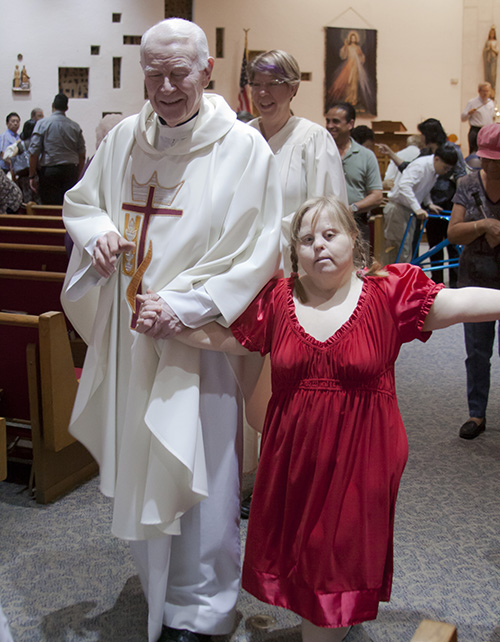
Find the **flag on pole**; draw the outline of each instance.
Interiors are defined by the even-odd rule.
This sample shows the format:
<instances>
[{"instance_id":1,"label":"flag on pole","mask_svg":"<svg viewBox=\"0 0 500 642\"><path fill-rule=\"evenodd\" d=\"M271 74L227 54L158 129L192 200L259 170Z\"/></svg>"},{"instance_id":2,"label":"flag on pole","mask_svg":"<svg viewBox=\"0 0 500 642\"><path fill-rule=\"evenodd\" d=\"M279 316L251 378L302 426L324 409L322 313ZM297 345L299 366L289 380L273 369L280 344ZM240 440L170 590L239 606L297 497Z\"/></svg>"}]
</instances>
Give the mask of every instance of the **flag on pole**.
<instances>
[{"instance_id":1,"label":"flag on pole","mask_svg":"<svg viewBox=\"0 0 500 642\"><path fill-rule=\"evenodd\" d=\"M238 101L238 111L246 111L251 113L251 108L250 87L248 83L247 69L248 53L247 33L249 29L245 30L245 43L241 68L240 77Z\"/></svg>"}]
</instances>

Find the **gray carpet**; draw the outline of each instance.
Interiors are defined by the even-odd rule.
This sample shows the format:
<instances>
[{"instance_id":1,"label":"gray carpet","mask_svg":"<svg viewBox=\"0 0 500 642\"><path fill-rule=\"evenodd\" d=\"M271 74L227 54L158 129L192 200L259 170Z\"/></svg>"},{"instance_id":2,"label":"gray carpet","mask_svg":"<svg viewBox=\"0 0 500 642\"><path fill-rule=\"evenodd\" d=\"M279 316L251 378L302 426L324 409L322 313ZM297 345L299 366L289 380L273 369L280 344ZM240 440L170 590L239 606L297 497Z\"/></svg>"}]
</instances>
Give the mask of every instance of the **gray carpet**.
<instances>
[{"instance_id":1,"label":"gray carpet","mask_svg":"<svg viewBox=\"0 0 500 642\"><path fill-rule=\"evenodd\" d=\"M462 327L437 332L425 346L417 342L404 347L397 365L399 400L410 441L410 456L398 500L395 541L395 578L391 602L381 606L378 619L353 628L347 642L408 642L423 617L451 622L458 627L460 641L472 642L500 642L500 397L498 390L500 363L497 355L493 361L493 388L489 406L487 431L471 443L458 438L458 428L467 417ZM0 482L0 601L11 626L14 642L72 642L76 641L139 642L146 641L146 606L126 545L110 535L111 502L100 495L95 479L54 504L39 507L19 484ZM230 640L237 642L300 642L298 618L282 610L265 606L242 591L239 606L239 623Z\"/></svg>"}]
</instances>

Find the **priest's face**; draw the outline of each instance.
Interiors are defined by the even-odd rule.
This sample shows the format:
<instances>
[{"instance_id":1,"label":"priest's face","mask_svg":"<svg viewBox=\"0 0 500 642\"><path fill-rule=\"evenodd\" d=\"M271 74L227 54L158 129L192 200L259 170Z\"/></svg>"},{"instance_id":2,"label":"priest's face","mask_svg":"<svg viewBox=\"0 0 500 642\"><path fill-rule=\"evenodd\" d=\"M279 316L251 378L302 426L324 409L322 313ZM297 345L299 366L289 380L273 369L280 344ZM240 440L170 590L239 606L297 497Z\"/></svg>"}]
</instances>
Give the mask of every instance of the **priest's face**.
<instances>
[{"instance_id":1,"label":"priest's face","mask_svg":"<svg viewBox=\"0 0 500 642\"><path fill-rule=\"evenodd\" d=\"M199 109L204 88L209 84L214 59L209 59L207 68L201 70L195 42L188 38L180 38L170 33L161 33L150 36L144 48L141 62L145 76L145 82L149 99L156 113L165 120L169 126L174 127L188 121Z\"/></svg>"}]
</instances>

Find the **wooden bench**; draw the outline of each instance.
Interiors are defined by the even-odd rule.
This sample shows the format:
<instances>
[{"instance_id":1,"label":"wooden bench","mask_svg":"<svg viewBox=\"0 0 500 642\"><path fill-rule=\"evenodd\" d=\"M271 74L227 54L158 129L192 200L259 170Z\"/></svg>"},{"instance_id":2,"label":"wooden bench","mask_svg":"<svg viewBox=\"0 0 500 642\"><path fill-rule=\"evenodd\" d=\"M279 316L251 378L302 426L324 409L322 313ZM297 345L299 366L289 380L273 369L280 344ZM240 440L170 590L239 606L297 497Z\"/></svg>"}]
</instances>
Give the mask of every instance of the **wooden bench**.
<instances>
[{"instance_id":1,"label":"wooden bench","mask_svg":"<svg viewBox=\"0 0 500 642\"><path fill-rule=\"evenodd\" d=\"M27 270L60 272L65 273L68 265L68 256L65 247L58 245L30 244L24 243L8 243L0 242L0 268L21 269Z\"/></svg>"},{"instance_id":2,"label":"wooden bench","mask_svg":"<svg viewBox=\"0 0 500 642\"><path fill-rule=\"evenodd\" d=\"M17 214L0 214L0 227L28 227L49 228L64 229L64 224L61 217L48 215L44 216L39 215Z\"/></svg>"},{"instance_id":3,"label":"wooden bench","mask_svg":"<svg viewBox=\"0 0 500 642\"><path fill-rule=\"evenodd\" d=\"M49 310L62 311L62 306L60 302L60 297L64 276L64 272L58 272L38 270L27 270L8 268L0 268L0 311L22 312L36 315Z\"/></svg>"},{"instance_id":4,"label":"wooden bench","mask_svg":"<svg viewBox=\"0 0 500 642\"><path fill-rule=\"evenodd\" d=\"M33 202L26 203L26 211L28 215L40 216L47 215L56 216L62 219L62 206L58 205L45 205L37 204Z\"/></svg>"},{"instance_id":5,"label":"wooden bench","mask_svg":"<svg viewBox=\"0 0 500 642\"><path fill-rule=\"evenodd\" d=\"M95 475L98 470L97 464L87 450L69 434L68 427L78 385L75 366L82 366L80 362L75 363L64 316L61 312L49 312L39 315L21 315L0 313L0 325L5 326L0 334L1 375L0 386L3 390L2 413L7 419L7 439L10 435L9 422L13 426L12 433L16 439L19 424L29 427L19 434L25 439L30 436L32 444L32 467L35 497L38 503L48 503ZM74 353L81 353L81 342L77 342Z\"/></svg>"},{"instance_id":6,"label":"wooden bench","mask_svg":"<svg viewBox=\"0 0 500 642\"><path fill-rule=\"evenodd\" d=\"M455 626L447 623L428 620L423 620L411 640L411 642L457 642L457 630Z\"/></svg>"},{"instance_id":7,"label":"wooden bench","mask_svg":"<svg viewBox=\"0 0 500 642\"><path fill-rule=\"evenodd\" d=\"M65 229L61 228L56 228L24 226L17 225L13 226L2 225L0 228L0 242L19 243L32 243L64 246L65 233Z\"/></svg>"}]
</instances>

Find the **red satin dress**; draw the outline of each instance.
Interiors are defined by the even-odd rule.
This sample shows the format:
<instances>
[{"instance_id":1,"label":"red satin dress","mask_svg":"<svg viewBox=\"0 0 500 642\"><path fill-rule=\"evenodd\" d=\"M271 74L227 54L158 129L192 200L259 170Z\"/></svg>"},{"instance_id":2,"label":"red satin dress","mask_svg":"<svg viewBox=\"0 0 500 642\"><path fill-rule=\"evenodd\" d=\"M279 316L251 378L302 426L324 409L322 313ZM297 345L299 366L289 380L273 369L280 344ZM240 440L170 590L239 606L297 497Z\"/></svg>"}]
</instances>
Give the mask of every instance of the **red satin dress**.
<instances>
[{"instance_id":1,"label":"red satin dress","mask_svg":"<svg viewBox=\"0 0 500 642\"><path fill-rule=\"evenodd\" d=\"M304 331L295 315L291 279L271 280L231 328L236 338L248 349L271 355L273 393L267 410L259 466L252 499L243 572L243 587L261 601L287 608L321 627L347 626L376 618L379 602L390 599L393 569L393 532L395 505L400 480L407 458L407 439L397 403L394 376L394 364L402 344L417 338L426 342L431 333L421 331L425 318L440 288L419 269L406 263L387 267L388 277L365 277L359 303L348 321L324 343Z\"/></svg>"}]
</instances>

